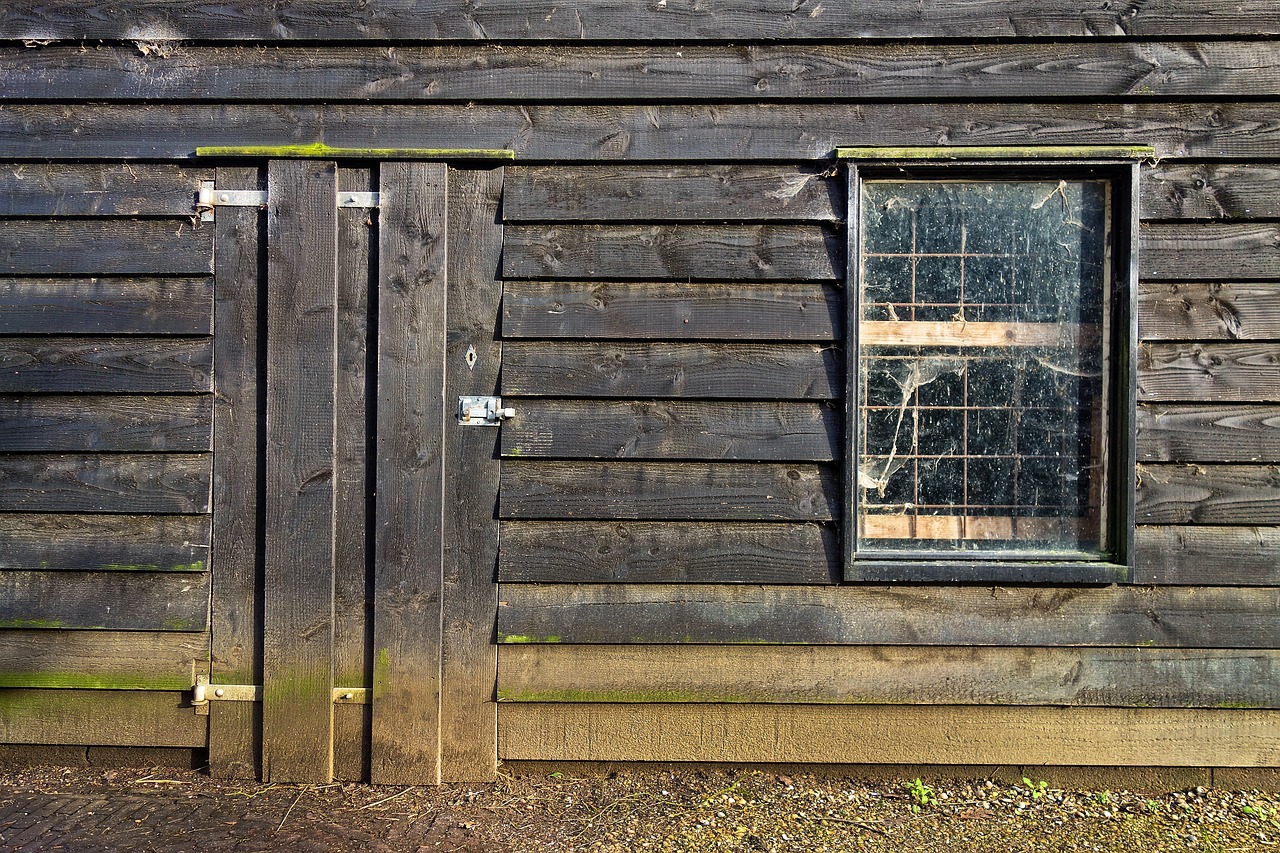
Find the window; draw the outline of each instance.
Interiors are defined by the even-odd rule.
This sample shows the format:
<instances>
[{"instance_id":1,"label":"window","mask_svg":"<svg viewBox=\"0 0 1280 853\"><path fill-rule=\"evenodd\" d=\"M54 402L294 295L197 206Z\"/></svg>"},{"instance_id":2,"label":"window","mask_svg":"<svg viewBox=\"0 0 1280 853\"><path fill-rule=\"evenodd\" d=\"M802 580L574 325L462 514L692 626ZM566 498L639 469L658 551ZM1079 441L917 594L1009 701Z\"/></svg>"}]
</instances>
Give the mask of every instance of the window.
<instances>
[{"instance_id":1,"label":"window","mask_svg":"<svg viewBox=\"0 0 1280 853\"><path fill-rule=\"evenodd\" d=\"M921 160L856 162L850 170L850 353L849 578L856 579L1094 582L1127 580L1131 513L1132 421L1130 236L1131 170L1108 162L1022 160L985 156L964 163Z\"/></svg>"}]
</instances>

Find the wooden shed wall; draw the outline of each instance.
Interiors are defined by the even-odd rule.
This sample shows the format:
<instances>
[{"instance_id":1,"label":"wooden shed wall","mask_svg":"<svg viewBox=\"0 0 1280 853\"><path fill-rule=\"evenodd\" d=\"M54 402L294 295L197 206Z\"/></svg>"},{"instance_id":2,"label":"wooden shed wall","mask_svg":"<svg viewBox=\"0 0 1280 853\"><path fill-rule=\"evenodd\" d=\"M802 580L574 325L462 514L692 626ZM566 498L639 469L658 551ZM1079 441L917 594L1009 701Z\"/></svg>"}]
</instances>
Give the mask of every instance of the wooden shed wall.
<instances>
[{"instance_id":1,"label":"wooden shed wall","mask_svg":"<svg viewBox=\"0 0 1280 853\"><path fill-rule=\"evenodd\" d=\"M547 10L516 1L491 8L400 0L358 8L344 3L238 10L197 2L113 4L109 13L63 1L0 8L0 247L5 363L3 565L14 628L0 635L6 666L27 648L59 648L91 670L95 642L191 644L207 622L165 623L160 611L208 593L175 572L107 572L99 543L129 524L130 544L209 543L210 229L188 223L200 145L511 148L503 195L502 391L519 412L502 430L498 631L499 754L506 758L810 760L1200 764L1280 763L1280 474L1280 123L1280 11L1264 0L1164 0L1133 6L1058 2L793 4L573 3ZM1158 156L1142 170L1136 585L1087 586L838 585L844 380L843 183L831 154L837 145L1025 145L1150 144ZM134 621L115 624L69 604L120 582L140 589ZM33 687L181 687L170 666L130 683L15 681ZM996 721L1010 734L1000 748L952 748ZM126 565L194 567L197 556L129 555ZM140 634L27 629L36 618L60 628L140 629ZM191 660L186 647L147 660ZM71 597L45 598L51 583ZM13 701L46 700L25 689Z\"/></svg>"}]
</instances>

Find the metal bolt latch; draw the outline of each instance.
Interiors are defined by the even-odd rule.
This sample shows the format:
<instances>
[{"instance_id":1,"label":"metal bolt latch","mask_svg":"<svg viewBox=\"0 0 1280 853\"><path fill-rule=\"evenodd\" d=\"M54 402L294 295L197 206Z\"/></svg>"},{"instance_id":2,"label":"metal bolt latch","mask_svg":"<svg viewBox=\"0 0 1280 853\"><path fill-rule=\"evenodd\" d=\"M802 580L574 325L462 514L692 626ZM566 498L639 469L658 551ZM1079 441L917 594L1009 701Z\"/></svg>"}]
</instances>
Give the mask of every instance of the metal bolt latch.
<instances>
[{"instance_id":1,"label":"metal bolt latch","mask_svg":"<svg viewBox=\"0 0 1280 853\"><path fill-rule=\"evenodd\" d=\"M502 420L511 418L515 416L515 410L508 407L503 407L501 397L459 396L457 415L458 424L477 426L498 426Z\"/></svg>"}]
</instances>

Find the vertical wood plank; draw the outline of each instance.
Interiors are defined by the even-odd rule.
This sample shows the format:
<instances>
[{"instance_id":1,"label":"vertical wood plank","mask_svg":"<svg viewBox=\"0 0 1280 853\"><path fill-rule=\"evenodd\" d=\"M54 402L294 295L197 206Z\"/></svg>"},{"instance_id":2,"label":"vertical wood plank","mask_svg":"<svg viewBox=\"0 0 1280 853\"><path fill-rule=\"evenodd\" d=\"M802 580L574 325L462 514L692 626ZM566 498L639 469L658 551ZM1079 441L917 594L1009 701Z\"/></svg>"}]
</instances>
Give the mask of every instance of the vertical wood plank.
<instances>
[{"instance_id":1,"label":"vertical wood plank","mask_svg":"<svg viewBox=\"0 0 1280 853\"><path fill-rule=\"evenodd\" d=\"M259 294L262 283L260 259L260 213L255 207L222 207L215 216L214 379L214 441L212 515L212 544L211 679L212 683L261 684L261 612L259 608L259 518L261 479L259 464ZM248 703L218 702L210 704L209 767L212 776L226 778L255 778L259 777L260 717ZM259 176L257 168L219 168L215 186L226 189L258 189Z\"/></svg>"},{"instance_id":2,"label":"vertical wood plank","mask_svg":"<svg viewBox=\"0 0 1280 853\"><path fill-rule=\"evenodd\" d=\"M496 513L499 472L498 447L499 429L458 426L450 421L445 431L445 514L443 612L443 681L441 705L442 773L443 781L473 781L491 779L496 776L496 633L498 535ZM461 395L496 395L502 349L496 330L501 307L502 283L498 276L503 238L499 215L503 169L450 171L448 346L446 350L446 401L455 401Z\"/></svg>"},{"instance_id":3,"label":"vertical wood plank","mask_svg":"<svg viewBox=\"0 0 1280 853\"><path fill-rule=\"evenodd\" d=\"M439 781L440 595L442 438L444 423L443 375L446 269L446 166L438 163L383 163L380 176L377 429L373 703L371 781L380 784L421 784Z\"/></svg>"},{"instance_id":4,"label":"vertical wood plank","mask_svg":"<svg viewBox=\"0 0 1280 853\"><path fill-rule=\"evenodd\" d=\"M263 778L269 781L328 782L332 775L332 685L335 493L335 408L337 291L336 166L329 161L272 161L268 167L267 409L264 604Z\"/></svg>"}]
</instances>

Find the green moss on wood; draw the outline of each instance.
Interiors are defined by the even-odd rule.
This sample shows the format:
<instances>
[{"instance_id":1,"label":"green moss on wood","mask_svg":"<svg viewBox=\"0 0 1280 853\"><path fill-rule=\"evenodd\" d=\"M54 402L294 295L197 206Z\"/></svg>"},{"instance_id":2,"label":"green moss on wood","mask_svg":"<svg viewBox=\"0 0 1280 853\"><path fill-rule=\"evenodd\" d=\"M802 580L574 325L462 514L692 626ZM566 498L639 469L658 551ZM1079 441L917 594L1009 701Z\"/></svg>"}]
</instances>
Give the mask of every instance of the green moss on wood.
<instances>
[{"instance_id":1,"label":"green moss on wood","mask_svg":"<svg viewBox=\"0 0 1280 853\"><path fill-rule=\"evenodd\" d=\"M34 618L15 618L6 620L0 620L0 629L55 629L78 628L94 628L103 626L92 626L72 625L64 621Z\"/></svg>"},{"instance_id":2,"label":"green moss on wood","mask_svg":"<svg viewBox=\"0 0 1280 853\"><path fill-rule=\"evenodd\" d=\"M146 676L112 673L81 673L63 672L7 673L0 672L0 688L53 688L129 690L184 690L190 688L191 676L168 675Z\"/></svg>"},{"instance_id":3,"label":"green moss on wood","mask_svg":"<svg viewBox=\"0 0 1280 853\"><path fill-rule=\"evenodd\" d=\"M307 144L228 146L197 146L196 155L202 157L305 158L328 159L376 159L380 160L399 159L428 160L497 160L510 161L515 159L515 152L508 149L431 148L356 148L331 146L321 142Z\"/></svg>"},{"instance_id":4,"label":"green moss on wood","mask_svg":"<svg viewBox=\"0 0 1280 853\"><path fill-rule=\"evenodd\" d=\"M1149 146L1083 146L918 146L896 147L838 147L835 154L841 159L880 160L1033 160L1137 160L1156 159L1156 150Z\"/></svg>"},{"instance_id":5,"label":"green moss on wood","mask_svg":"<svg viewBox=\"0 0 1280 853\"><path fill-rule=\"evenodd\" d=\"M535 636L527 635L501 634L499 637L499 642L509 644L549 644L560 643L563 639L558 635Z\"/></svg>"},{"instance_id":6,"label":"green moss on wood","mask_svg":"<svg viewBox=\"0 0 1280 853\"><path fill-rule=\"evenodd\" d=\"M136 563L106 563L99 566L97 570L106 571L133 572L202 572L206 570L206 565L204 561L195 561L190 563L178 563L167 566L153 563L140 564Z\"/></svg>"}]
</instances>

